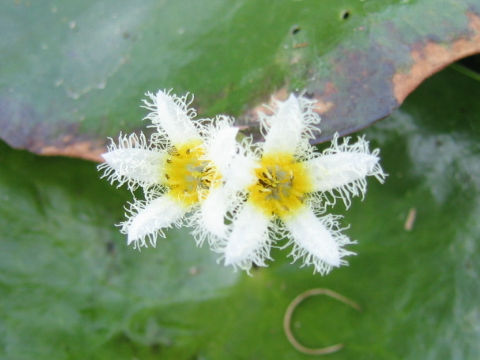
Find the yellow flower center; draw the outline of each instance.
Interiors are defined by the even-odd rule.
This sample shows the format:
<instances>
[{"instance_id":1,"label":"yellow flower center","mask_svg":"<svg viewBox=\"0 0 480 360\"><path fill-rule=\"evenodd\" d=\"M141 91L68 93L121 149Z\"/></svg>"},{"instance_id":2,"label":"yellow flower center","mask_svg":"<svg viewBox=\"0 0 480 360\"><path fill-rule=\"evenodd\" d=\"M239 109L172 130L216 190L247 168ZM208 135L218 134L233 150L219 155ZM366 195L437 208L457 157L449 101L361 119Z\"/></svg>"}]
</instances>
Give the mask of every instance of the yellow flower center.
<instances>
[{"instance_id":1,"label":"yellow flower center","mask_svg":"<svg viewBox=\"0 0 480 360\"><path fill-rule=\"evenodd\" d=\"M289 154L276 153L264 155L260 161L260 167L254 170L258 181L249 187L249 199L269 216L275 215L281 218L291 215L303 205L305 200L306 194L313 190L311 179L304 164L296 160L293 155Z\"/></svg>"},{"instance_id":2,"label":"yellow flower center","mask_svg":"<svg viewBox=\"0 0 480 360\"><path fill-rule=\"evenodd\" d=\"M165 184L169 189L170 196L179 200L187 207L197 203L204 198L210 189L219 185L221 176L211 162L201 159L205 152L202 142L199 140L195 140L175 147L170 151L165 163L164 170Z\"/></svg>"}]
</instances>

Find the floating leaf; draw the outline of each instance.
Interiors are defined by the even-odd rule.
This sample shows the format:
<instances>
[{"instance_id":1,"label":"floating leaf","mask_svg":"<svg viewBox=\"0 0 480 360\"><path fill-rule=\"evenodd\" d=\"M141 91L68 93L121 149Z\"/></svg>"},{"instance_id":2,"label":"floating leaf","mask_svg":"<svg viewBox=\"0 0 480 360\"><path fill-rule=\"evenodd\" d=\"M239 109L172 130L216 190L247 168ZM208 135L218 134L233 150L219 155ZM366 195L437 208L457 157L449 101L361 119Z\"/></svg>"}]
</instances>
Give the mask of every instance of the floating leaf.
<instances>
[{"instance_id":1,"label":"floating leaf","mask_svg":"<svg viewBox=\"0 0 480 360\"><path fill-rule=\"evenodd\" d=\"M330 138L335 131L345 134L358 130L390 114L422 80L454 60L480 51L480 6L477 0L316 0L294 1L240 0L233 4L221 0L199 1L195 0L167 1L87 0L64 3L18 0L0 4L0 30L3 35L0 41L0 136L12 146L47 155L59 154L98 160L106 137L141 128L140 120L146 113L138 108L144 92L173 87L177 93L191 91L197 95L196 103L202 116L223 113L238 116L238 125L257 133L256 109L273 95L281 97L294 90L305 90L318 99L317 110L323 115L322 134L316 139L318 143Z\"/></svg>"}]
</instances>

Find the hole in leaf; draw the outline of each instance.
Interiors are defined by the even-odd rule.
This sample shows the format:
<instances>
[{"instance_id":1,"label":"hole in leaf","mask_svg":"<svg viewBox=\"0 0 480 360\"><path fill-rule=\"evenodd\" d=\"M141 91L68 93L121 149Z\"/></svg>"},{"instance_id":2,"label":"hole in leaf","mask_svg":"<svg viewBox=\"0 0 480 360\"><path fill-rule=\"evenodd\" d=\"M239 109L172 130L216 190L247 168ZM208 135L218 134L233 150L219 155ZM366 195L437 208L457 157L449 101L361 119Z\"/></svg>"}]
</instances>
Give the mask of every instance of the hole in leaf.
<instances>
[{"instance_id":1,"label":"hole in leaf","mask_svg":"<svg viewBox=\"0 0 480 360\"><path fill-rule=\"evenodd\" d=\"M346 10L342 12L341 15L341 19L346 20L350 17L350 11L348 10Z\"/></svg>"},{"instance_id":2,"label":"hole in leaf","mask_svg":"<svg viewBox=\"0 0 480 360\"><path fill-rule=\"evenodd\" d=\"M301 30L300 26L298 25L294 25L291 29L291 34L294 35L298 34Z\"/></svg>"}]
</instances>

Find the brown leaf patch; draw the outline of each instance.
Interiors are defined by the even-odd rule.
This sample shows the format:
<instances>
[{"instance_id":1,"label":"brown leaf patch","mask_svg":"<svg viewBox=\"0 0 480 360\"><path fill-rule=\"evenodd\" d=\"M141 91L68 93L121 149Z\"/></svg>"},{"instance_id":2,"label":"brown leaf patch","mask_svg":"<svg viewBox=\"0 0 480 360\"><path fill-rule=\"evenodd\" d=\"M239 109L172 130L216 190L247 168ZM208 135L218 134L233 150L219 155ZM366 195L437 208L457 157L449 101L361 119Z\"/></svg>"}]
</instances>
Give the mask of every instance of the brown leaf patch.
<instances>
[{"instance_id":1,"label":"brown leaf patch","mask_svg":"<svg viewBox=\"0 0 480 360\"><path fill-rule=\"evenodd\" d=\"M52 156L65 156L79 158L96 162L102 162L103 160L101 154L105 152L106 148L100 142L90 141L81 141L79 142L74 142L70 144L62 146L47 145L39 148L37 152L41 155Z\"/></svg>"},{"instance_id":2,"label":"brown leaf patch","mask_svg":"<svg viewBox=\"0 0 480 360\"><path fill-rule=\"evenodd\" d=\"M403 102L408 95L425 79L454 61L474 54L480 52L480 17L473 13L468 13L470 34L469 37L460 39L448 45L440 44L430 41L418 48L414 48L410 53L414 63L407 73L398 73L393 76L394 94L399 104Z\"/></svg>"}]
</instances>

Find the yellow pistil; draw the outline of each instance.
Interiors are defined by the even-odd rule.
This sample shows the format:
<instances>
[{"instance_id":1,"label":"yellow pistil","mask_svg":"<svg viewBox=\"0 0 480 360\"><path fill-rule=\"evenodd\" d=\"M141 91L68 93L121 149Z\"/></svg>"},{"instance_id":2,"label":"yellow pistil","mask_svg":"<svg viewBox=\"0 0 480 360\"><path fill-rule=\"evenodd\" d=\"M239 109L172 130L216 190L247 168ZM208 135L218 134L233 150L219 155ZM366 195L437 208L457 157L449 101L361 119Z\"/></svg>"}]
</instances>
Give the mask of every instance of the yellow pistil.
<instances>
[{"instance_id":1,"label":"yellow pistil","mask_svg":"<svg viewBox=\"0 0 480 360\"><path fill-rule=\"evenodd\" d=\"M276 153L264 155L260 161L260 167L254 170L258 181L249 187L249 200L254 204L263 210L266 215L271 216L275 215L281 218L285 218L291 215L303 205L305 200L306 194L313 190L311 179L304 164L295 159L293 155L286 153Z\"/></svg>"},{"instance_id":2,"label":"yellow pistil","mask_svg":"<svg viewBox=\"0 0 480 360\"><path fill-rule=\"evenodd\" d=\"M195 141L191 141L175 147L170 151L165 163L164 170L164 177L163 182L169 190L169 195L179 200L187 207L199 202L208 192L211 188L220 185L221 176L211 162L200 159L204 156L205 152L202 142L199 140Z\"/></svg>"}]
</instances>

